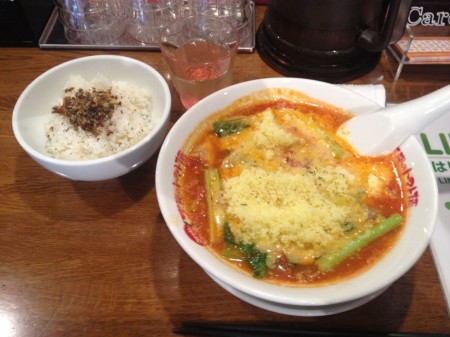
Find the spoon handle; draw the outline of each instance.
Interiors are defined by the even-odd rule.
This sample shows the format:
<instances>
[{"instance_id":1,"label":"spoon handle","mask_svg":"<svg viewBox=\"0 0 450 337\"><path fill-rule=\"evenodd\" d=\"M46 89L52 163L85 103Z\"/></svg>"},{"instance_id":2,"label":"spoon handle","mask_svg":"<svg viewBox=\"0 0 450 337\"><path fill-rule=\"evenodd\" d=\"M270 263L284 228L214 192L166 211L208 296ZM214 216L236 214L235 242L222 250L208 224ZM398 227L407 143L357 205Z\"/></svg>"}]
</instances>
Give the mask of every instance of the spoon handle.
<instances>
[{"instance_id":1,"label":"spoon handle","mask_svg":"<svg viewBox=\"0 0 450 337\"><path fill-rule=\"evenodd\" d=\"M388 116L392 123L392 127L398 130L398 133L403 133L405 137L413 134L417 134L432 122L447 112L450 112L450 85L448 85L429 94L413 100L386 108L383 113Z\"/></svg>"},{"instance_id":2,"label":"spoon handle","mask_svg":"<svg viewBox=\"0 0 450 337\"><path fill-rule=\"evenodd\" d=\"M450 111L450 85L449 85L422 97L410 101L385 108L369 113L360 115L353 118L342 124L338 130L338 134L346 139L360 154L373 156L388 153L394 150L410 136L418 133L422 130L429 124L446 113Z\"/></svg>"}]
</instances>

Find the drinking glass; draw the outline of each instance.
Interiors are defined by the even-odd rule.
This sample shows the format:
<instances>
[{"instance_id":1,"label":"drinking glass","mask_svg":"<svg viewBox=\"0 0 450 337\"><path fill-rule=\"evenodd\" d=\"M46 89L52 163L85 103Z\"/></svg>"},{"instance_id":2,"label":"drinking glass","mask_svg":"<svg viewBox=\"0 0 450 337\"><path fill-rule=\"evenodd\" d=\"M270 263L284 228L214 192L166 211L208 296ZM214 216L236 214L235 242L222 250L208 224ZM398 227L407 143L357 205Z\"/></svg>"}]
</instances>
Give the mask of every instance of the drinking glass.
<instances>
[{"instance_id":1,"label":"drinking glass","mask_svg":"<svg viewBox=\"0 0 450 337\"><path fill-rule=\"evenodd\" d=\"M125 9L121 0L55 0L55 6L58 12L58 17L63 26L65 35L70 42L80 44L103 44L111 42L121 36L125 29Z\"/></svg>"},{"instance_id":2,"label":"drinking glass","mask_svg":"<svg viewBox=\"0 0 450 337\"><path fill-rule=\"evenodd\" d=\"M220 89L232 84L232 67L239 43L239 34L236 28L227 21L213 16L200 14L183 18L172 22L162 30L160 40L160 48L172 82L180 97L182 103L187 109L206 96Z\"/></svg>"},{"instance_id":3,"label":"drinking glass","mask_svg":"<svg viewBox=\"0 0 450 337\"><path fill-rule=\"evenodd\" d=\"M215 16L228 21L239 31L241 41L245 39L249 33L249 29L246 28L249 26L250 10L250 0L185 0L190 13L194 15L197 14L203 14Z\"/></svg>"},{"instance_id":4,"label":"drinking glass","mask_svg":"<svg viewBox=\"0 0 450 337\"><path fill-rule=\"evenodd\" d=\"M160 32L167 24L183 15L184 1L182 0L128 0L130 4L130 7L128 16L127 31L130 36L136 40L146 44L158 43L159 41Z\"/></svg>"}]
</instances>

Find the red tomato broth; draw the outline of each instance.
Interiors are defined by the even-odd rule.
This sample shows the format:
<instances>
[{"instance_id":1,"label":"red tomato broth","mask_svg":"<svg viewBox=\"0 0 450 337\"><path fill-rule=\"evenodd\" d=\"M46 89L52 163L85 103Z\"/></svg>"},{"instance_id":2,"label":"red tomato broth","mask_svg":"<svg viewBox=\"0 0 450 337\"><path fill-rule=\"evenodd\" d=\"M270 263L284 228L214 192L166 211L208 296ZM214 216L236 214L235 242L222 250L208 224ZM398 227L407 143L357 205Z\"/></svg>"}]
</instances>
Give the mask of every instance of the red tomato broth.
<instances>
[{"instance_id":1,"label":"red tomato broth","mask_svg":"<svg viewBox=\"0 0 450 337\"><path fill-rule=\"evenodd\" d=\"M241 116L251 116L268 108L277 109L287 108L300 111L311 115L328 133L335 133L340 124L352 116L339 109L313 100L309 102L294 102L284 99L259 101L241 106L235 103L230 107L207 118L194 133L190 136L177 160L176 189L177 201L182 215L187 224L187 230L197 243L203 244L217 255L244 272L251 274L251 269L247 264L239 260L227 259L221 255L226 245L222 242L214 245L208 243L209 230L204 182L204 168L219 166L228 154L227 147L234 142L233 135L223 138L218 138L214 133L211 126L213 121ZM294 286L311 286L332 283L359 274L371 266L387 253L397 240L402 229L400 226L367 245L330 271L326 273L319 271L316 265L301 265L289 263L285 256L280 255L276 267L268 270L265 279L270 282ZM392 167L392 172L387 187L387 196L369 195L364 196L364 203L380 212L385 216L398 212L405 219L407 215L406 192L404 178L402 174L402 164L396 154L372 158L360 156L344 141L336 136L332 139L352 154L349 158L343 159L340 163L343 167L350 168L356 166L366 168L368 176L371 169L379 167ZM239 174L239 170L220 170L224 177L233 176ZM190 207L191 203L197 207Z\"/></svg>"}]
</instances>

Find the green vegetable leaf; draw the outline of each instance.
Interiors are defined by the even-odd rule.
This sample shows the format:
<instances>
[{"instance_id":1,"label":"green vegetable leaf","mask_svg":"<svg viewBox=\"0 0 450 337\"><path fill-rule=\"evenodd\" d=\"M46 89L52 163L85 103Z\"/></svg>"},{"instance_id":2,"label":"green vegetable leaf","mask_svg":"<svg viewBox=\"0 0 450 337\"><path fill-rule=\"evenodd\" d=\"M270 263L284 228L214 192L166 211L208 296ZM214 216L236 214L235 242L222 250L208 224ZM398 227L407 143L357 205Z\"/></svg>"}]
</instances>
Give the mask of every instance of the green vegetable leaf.
<instances>
[{"instance_id":1,"label":"green vegetable leaf","mask_svg":"<svg viewBox=\"0 0 450 337\"><path fill-rule=\"evenodd\" d=\"M232 246L236 245L234 240L234 236L228 223L225 223L224 228L224 241L226 245Z\"/></svg>"},{"instance_id":2,"label":"green vegetable leaf","mask_svg":"<svg viewBox=\"0 0 450 337\"><path fill-rule=\"evenodd\" d=\"M249 124L245 119L241 118L237 118L237 119L218 121L217 121L213 123L213 127L215 134L219 137L224 137L237 133L242 130L250 126L249 125Z\"/></svg>"},{"instance_id":3,"label":"green vegetable leaf","mask_svg":"<svg viewBox=\"0 0 450 337\"><path fill-rule=\"evenodd\" d=\"M248 261L250 265L253 270L253 276L256 277L263 277L266 273L268 268L266 263L267 257L267 253L263 253L258 251L256 251L249 257Z\"/></svg>"},{"instance_id":4,"label":"green vegetable leaf","mask_svg":"<svg viewBox=\"0 0 450 337\"><path fill-rule=\"evenodd\" d=\"M268 268L267 265L267 252L261 252L255 248L255 243L250 243L246 244L240 243L239 245L240 249L244 252L248 262L253 271L253 276L258 278L263 277L266 273Z\"/></svg>"},{"instance_id":5,"label":"green vegetable leaf","mask_svg":"<svg viewBox=\"0 0 450 337\"><path fill-rule=\"evenodd\" d=\"M254 243L242 243L237 244L233 234L231 228L227 222L223 229L224 241L227 246L222 253L223 256L232 259L240 259L244 260L248 263L251 268L253 272L253 276L259 278L264 277L268 269L267 262L267 253L257 250Z\"/></svg>"}]
</instances>

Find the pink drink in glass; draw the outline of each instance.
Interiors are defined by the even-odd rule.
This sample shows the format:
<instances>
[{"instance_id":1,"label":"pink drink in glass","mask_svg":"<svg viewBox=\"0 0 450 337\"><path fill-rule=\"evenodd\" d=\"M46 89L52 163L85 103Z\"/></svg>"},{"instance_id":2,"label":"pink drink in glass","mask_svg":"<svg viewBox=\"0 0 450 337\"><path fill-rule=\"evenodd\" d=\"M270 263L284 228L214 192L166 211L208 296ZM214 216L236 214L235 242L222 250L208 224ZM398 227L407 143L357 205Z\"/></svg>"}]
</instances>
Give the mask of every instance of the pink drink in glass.
<instances>
[{"instance_id":1,"label":"pink drink in glass","mask_svg":"<svg viewBox=\"0 0 450 337\"><path fill-rule=\"evenodd\" d=\"M231 68L231 55L229 50L222 46L208 41L187 43L175 51L172 62L173 62L170 73L174 85L180 96L183 105L187 108L189 108L203 98L214 92L231 84L232 83Z\"/></svg>"},{"instance_id":2,"label":"pink drink in glass","mask_svg":"<svg viewBox=\"0 0 450 337\"><path fill-rule=\"evenodd\" d=\"M239 40L239 34L235 28L226 21L217 18L204 15L197 15L174 21L164 28L161 34L160 47L171 79L185 108L189 108L203 98L214 92L232 84L232 69L233 59L236 54Z\"/></svg>"}]
</instances>

